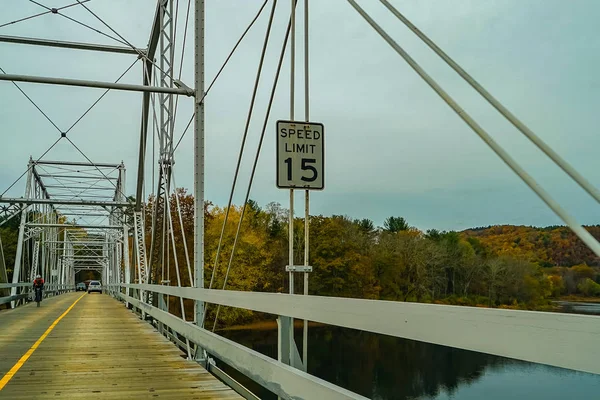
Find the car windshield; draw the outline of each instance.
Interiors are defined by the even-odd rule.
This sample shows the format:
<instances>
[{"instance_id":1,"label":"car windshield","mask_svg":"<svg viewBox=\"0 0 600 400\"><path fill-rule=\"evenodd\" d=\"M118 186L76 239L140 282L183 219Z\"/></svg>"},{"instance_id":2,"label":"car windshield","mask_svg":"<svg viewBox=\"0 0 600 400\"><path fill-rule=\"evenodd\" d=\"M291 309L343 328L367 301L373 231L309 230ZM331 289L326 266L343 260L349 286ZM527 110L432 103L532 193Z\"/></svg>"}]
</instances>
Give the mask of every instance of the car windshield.
<instances>
[{"instance_id":1,"label":"car windshield","mask_svg":"<svg viewBox=\"0 0 600 400\"><path fill-rule=\"evenodd\" d=\"M90 281L90 285L100 285L100 283L96 281L92 281L91 283Z\"/></svg>"}]
</instances>

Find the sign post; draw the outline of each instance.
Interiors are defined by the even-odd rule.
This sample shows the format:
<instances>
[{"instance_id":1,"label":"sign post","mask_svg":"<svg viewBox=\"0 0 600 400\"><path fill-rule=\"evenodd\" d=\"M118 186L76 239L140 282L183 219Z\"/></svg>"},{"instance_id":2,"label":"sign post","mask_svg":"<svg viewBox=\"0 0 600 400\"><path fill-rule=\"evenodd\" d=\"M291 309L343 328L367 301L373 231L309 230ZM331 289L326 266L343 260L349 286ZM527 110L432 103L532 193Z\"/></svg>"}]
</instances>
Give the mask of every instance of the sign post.
<instances>
[{"instance_id":1,"label":"sign post","mask_svg":"<svg viewBox=\"0 0 600 400\"><path fill-rule=\"evenodd\" d=\"M304 273L304 294L308 295L308 273L313 270L308 261L309 215L309 190L323 190L325 181L325 166L324 125L319 123L300 121L289 121L281 120L277 122L276 167L276 184L279 189L290 189L290 259L286 269L290 276L290 294L294 294L294 273ZM305 190L306 195L305 214L305 256L304 265L295 265L293 258L293 189ZM282 356L288 364L307 371L308 321L304 320L303 333L303 356L301 361L297 352L297 348L293 336L293 318L282 322L280 337L289 336L289 343L281 347L283 353L288 353Z\"/></svg>"},{"instance_id":2,"label":"sign post","mask_svg":"<svg viewBox=\"0 0 600 400\"><path fill-rule=\"evenodd\" d=\"M277 121L277 154L276 183L278 188L288 189L290 196L289 223L289 265L285 267L289 275L289 293L294 294L295 290L294 279L294 273L299 272L304 274L304 294L308 296L308 274L312 269L309 264L309 212L310 190L322 190L324 186L324 129L323 124L309 122L309 31L308 0L304 0L304 96L305 119L301 122L295 120L295 68L296 64L295 55L295 13L297 0L291 0L290 24L287 28L291 30L290 85L290 121ZM290 317L278 317L278 357L279 361L307 372L308 340L308 320L303 320L303 355L301 359L294 339L294 320ZM304 265L294 265L294 189L301 189L305 190L304 251Z\"/></svg>"}]
</instances>

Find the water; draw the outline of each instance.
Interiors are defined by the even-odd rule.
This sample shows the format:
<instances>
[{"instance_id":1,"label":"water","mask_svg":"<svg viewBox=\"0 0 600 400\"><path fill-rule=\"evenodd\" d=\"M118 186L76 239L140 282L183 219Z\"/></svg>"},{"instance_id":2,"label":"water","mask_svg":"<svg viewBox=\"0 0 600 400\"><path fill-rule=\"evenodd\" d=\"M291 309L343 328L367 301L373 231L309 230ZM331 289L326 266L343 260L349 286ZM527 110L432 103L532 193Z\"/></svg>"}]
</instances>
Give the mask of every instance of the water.
<instances>
[{"instance_id":1,"label":"water","mask_svg":"<svg viewBox=\"0 0 600 400\"><path fill-rule=\"evenodd\" d=\"M561 312L570 313L574 313L592 315L600 315L600 303L573 302L559 301L555 302L561 307Z\"/></svg>"},{"instance_id":2,"label":"water","mask_svg":"<svg viewBox=\"0 0 600 400\"><path fill-rule=\"evenodd\" d=\"M309 373L369 398L380 400L520 400L600 399L600 376L520 361L474 352L331 326L310 327L309 334ZM276 359L277 349L277 331L273 330L251 330L227 331L224 335L230 339ZM263 399L277 399L271 393L229 368L224 369ZM302 344L301 329L296 331L296 343Z\"/></svg>"}]
</instances>

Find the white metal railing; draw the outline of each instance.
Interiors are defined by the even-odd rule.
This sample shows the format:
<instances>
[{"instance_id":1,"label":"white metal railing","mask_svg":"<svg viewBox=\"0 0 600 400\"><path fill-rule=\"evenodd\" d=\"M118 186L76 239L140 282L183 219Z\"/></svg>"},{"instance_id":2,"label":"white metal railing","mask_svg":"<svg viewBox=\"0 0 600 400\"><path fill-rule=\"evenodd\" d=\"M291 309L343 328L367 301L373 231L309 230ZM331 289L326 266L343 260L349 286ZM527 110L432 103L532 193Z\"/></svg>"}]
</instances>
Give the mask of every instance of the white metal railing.
<instances>
[{"instance_id":1,"label":"white metal railing","mask_svg":"<svg viewBox=\"0 0 600 400\"><path fill-rule=\"evenodd\" d=\"M142 284L128 284L121 287L173 296L301 319L436 344L586 372L600 374L600 350L597 345L600 334L600 317L584 315L453 306L315 296L230 291ZM180 334L208 351L283 398L362 398L357 395L332 385L233 342L133 298L118 292L119 296Z\"/></svg>"},{"instance_id":2,"label":"white metal railing","mask_svg":"<svg viewBox=\"0 0 600 400\"><path fill-rule=\"evenodd\" d=\"M0 294L2 293L2 289L17 288L17 292L15 295L11 295L0 297L0 305L20 300L26 300L31 298L33 294L33 290L32 283L22 282L20 283L0 283ZM74 290L76 286L69 285L45 284L43 293L44 297L48 297L70 291Z\"/></svg>"},{"instance_id":3,"label":"white metal railing","mask_svg":"<svg viewBox=\"0 0 600 400\"><path fill-rule=\"evenodd\" d=\"M109 285L109 292L126 302L141 310L144 314L152 316L155 320L164 324L185 338L205 349L212 354L280 397L286 399L366 399L366 398L294 368L195 325L169 313L116 290L117 285ZM150 291L161 293L162 286L143 284L125 284L118 286L122 288L131 288L139 296L139 292Z\"/></svg>"}]
</instances>

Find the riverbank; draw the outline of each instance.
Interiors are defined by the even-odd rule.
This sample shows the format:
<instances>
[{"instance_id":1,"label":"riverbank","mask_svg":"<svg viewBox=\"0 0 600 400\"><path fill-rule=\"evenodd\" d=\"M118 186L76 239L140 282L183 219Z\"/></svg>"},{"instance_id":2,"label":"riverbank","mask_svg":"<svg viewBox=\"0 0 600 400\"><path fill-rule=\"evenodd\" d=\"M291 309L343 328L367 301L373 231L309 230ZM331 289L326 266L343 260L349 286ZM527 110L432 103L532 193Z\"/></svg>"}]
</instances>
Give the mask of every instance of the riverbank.
<instances>
[{"instance_id":1,"label":"riverbank","mask_svg":"<svg viewBox=\"0 0 600 400\"><path fill-rule=\"evenodd\" d=\"M562 296L559 298L555 300L557 301L566 302L585 303L589 303L600 304L600 297L589 297L581 296L572 295L568 296Z\"/></svg>"},{"instance_id":2,"label":"riverbank","mask_svg":"<svg viewBox=\"0 0 600 400\"><path fill-rule=\"evenodd\" d=\"M268 321L259 321L247 324L234 325L232 326L219 329L216 331L232 331L251 330L255 330L259 331L264 330L272 330L277 329L277 322L272 320ZM295 319L294 322L294 328L303 328L303 321ZM325 326L325 324L309 321L309 327Z\"/></svg>"}]
</instances>

